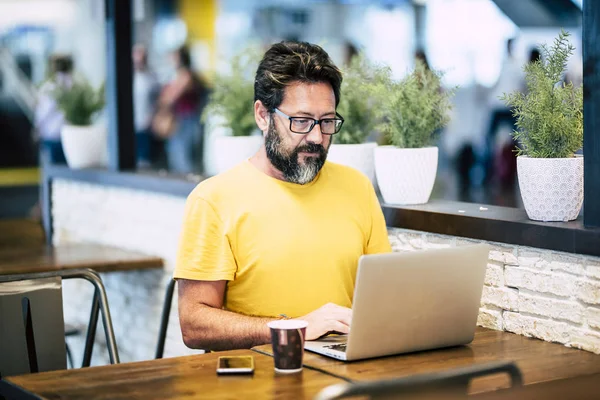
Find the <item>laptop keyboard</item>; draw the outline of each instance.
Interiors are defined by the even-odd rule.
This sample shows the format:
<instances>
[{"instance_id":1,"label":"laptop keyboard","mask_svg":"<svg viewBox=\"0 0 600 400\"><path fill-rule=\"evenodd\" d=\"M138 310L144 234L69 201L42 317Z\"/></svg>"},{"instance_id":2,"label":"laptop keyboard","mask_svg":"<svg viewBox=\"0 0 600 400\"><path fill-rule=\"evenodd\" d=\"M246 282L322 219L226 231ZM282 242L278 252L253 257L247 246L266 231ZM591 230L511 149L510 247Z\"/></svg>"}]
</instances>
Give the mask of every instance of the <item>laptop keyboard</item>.
<instances>
[{"instance_id":1,"label":"laptop keyboard","mask_svg":"<svg viewBox=\"0 0 600 400\"><path fill-rule=\"evenodd\" d=\"M323 347L326 348L338 351L344 352L346 351L347 343L339 343L341 344L336 344L325 346Z\"/></svg>"}]
</instances>

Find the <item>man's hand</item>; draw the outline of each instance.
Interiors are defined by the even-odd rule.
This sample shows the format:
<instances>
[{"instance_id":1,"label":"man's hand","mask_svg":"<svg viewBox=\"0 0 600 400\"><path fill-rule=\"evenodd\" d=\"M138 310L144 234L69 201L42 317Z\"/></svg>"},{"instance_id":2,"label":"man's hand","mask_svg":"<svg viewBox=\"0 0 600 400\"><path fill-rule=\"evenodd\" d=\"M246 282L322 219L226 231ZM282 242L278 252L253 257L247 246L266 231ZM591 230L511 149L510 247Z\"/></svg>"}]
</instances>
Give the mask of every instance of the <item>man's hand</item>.
<instances>
[{"instance_id":1,"label":"man's hand","mask_svg":"<svg viewBox=\"0 0 600 400\"><path fill-rule=\"evenodd\" d=\"M314 340L328 333L335 332L345 334L349 332L352 316L352 309L329 303L304 316L296 319L308 321L308 325L306 333L306 340Z\"/></svg>"}]
</instances>

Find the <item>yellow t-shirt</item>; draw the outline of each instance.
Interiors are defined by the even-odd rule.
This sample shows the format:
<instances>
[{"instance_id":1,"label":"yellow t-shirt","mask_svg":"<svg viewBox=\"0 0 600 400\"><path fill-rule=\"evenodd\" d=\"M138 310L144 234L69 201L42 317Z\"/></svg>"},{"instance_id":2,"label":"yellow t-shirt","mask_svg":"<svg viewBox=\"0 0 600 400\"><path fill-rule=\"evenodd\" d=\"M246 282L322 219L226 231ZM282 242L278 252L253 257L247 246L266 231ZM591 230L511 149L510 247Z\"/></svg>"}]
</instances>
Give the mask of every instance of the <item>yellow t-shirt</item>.
<instances>
[{"instance_id":1,"label":"yellow t-shirt","mask_svg":"<svg viewBox=\"0 0 600 400\"><path fill-rule=\"evenodd\" d=\"M292 317L302 316L330 302L351 307L358 260L361 255L391 251L383 214L371 183L366 176L351 168L327 162L313 181L305 186L273 179L256 168L247 160L226 172L201 182L192 192L187 199L182 232L174 277L205 281L228 280L224 307L231 311L247 315L271 317L283 314Z\"/></svg>"}]
</instances>

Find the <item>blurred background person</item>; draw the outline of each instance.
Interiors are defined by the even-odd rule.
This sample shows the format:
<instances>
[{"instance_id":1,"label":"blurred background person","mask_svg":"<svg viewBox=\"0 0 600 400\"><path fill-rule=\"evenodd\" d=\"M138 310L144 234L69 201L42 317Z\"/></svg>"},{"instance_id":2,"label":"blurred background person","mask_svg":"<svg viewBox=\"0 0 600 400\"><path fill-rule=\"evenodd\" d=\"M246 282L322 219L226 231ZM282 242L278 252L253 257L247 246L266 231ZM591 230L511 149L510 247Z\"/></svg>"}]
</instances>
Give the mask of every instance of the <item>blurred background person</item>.
<instances>
[{"instance_id":1,"label":"blurred background person","mask_svg":"<svg viewBox=\"0 0 600 400\"><path fill-rule=\"evenodd\" d=\"M73 82L73 62L71 57L66 55L58 55L50 58L49 75L49 79L41 85L34 113L34 126L40 141L41 161L56 164L65 164L66 161L61 142L61 130L64 123L64 114L59 108L54 96L53 92L60 88L67 88L71 86Z\"/></svg>"},{"instance_id":2,"label":"blurred background person","mask_svg":"<svg viewBox=\"0 0 600 400\"><path fill-rule=\"evenodd\" d=\"M185 47L181 47L172 54L176 72L174 79L164 87L160 96L159 103L163 113L167 107L172 115L171 132L166 133L166 150L169 169L174 172L181 173L201 172L200 170L203 140L200 119L202 100L206 88L200 79L192 70L189 50Z\"/></svg>"},{"instance_id":3,"label":"blurred background person","mask_svg":"<svg viewBox=\"0 0 600 400\"><path fill-rule=\"evenodd\" d=\"M353 58L359 54L359 51L356 45L350 40L346 40L344 44L344 60L343 65L347 67L351 62Z\"/></svg>"},{"instance_id":4,"label":"blurred background person","mask_svg":"<svg viewBox=\"0 0 600 400\"><path fill-rule=\"evenodd\" d=\"M509 146L513 146L511 135L507 136L497 137L498 130L504 126L508 127L511 133L514 128L515 120L510 109L506 105L500 98L504 94L512 93L517 90L521 91L525 90L524 72L522 66L514 56L513 46L514 44L514 38L509 38L506 44L506 54L499 77L495 85L490 92L488 104L490 108L490 122L486 137L486 146L484 158L485 178L486 181L493 179L498 165L497 159L498 153L502 153L503 148L508 140ZM511 154L511 161L516 163L514 155ZM512 170L512 167L506 166L505 170Z\"/></svg>"},{"instance_id":5,"label":"blurred background person","mask_svg":"<svg viewBox=\"0 0 600 400\"><path fill-rule=\"evenodd\" d=\"M515 183L517 173L517 169L515 153L515 149L519 144L514 141L511 136L499 138L497 148L494 154L493 165L493 169L495 177L500 185L500 189L505 191L511 188ZM541 56L540 51L536 46L529 51L528 62L531 63L540 60ZM522 76L521 81L522 86L520 90L527 92L526 85ZM513 124L516 122L511 114L512 129L516 129Z\"/></svg>"},{"instance_id":6,"label":"blurred background person","mask_svg":"<svg viewBox=\"0 0 600 400\"><path fill-rule=\"evenodd\" d=\"M133 88L134 123L136 135L137 165L141 168L148 168L151 164L151 141L152 137L151 124L159 89L158 81L148 66L147 52L145 47L141 45L134 46L132 56L134 69Z\"/></svg>"}]
</instances>

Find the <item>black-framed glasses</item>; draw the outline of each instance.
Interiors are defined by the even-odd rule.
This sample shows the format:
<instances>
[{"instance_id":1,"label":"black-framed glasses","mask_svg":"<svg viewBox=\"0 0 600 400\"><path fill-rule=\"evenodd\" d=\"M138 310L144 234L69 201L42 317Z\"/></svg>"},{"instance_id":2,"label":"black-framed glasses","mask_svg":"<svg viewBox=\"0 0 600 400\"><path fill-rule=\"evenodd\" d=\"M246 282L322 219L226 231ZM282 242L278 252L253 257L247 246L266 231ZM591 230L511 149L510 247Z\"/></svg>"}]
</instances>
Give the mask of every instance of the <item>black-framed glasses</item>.
<instances>
[{"instance_id":1,"label":"black-framed glasses","mask_svg":"<svg viewBox=\"0 0 600 400\"><path fill-rule=\"evenodd\" d=\"M332 135L338 133L342 126L344 121L343 117L336 112L336 118L323 118L319 120L308 117L292 117L275 108L275 112L289 119L290 123L290 131L301 134L307 134L318 124L320 125L321 133L327 135Z\"/></svg>"}]
</instances>

